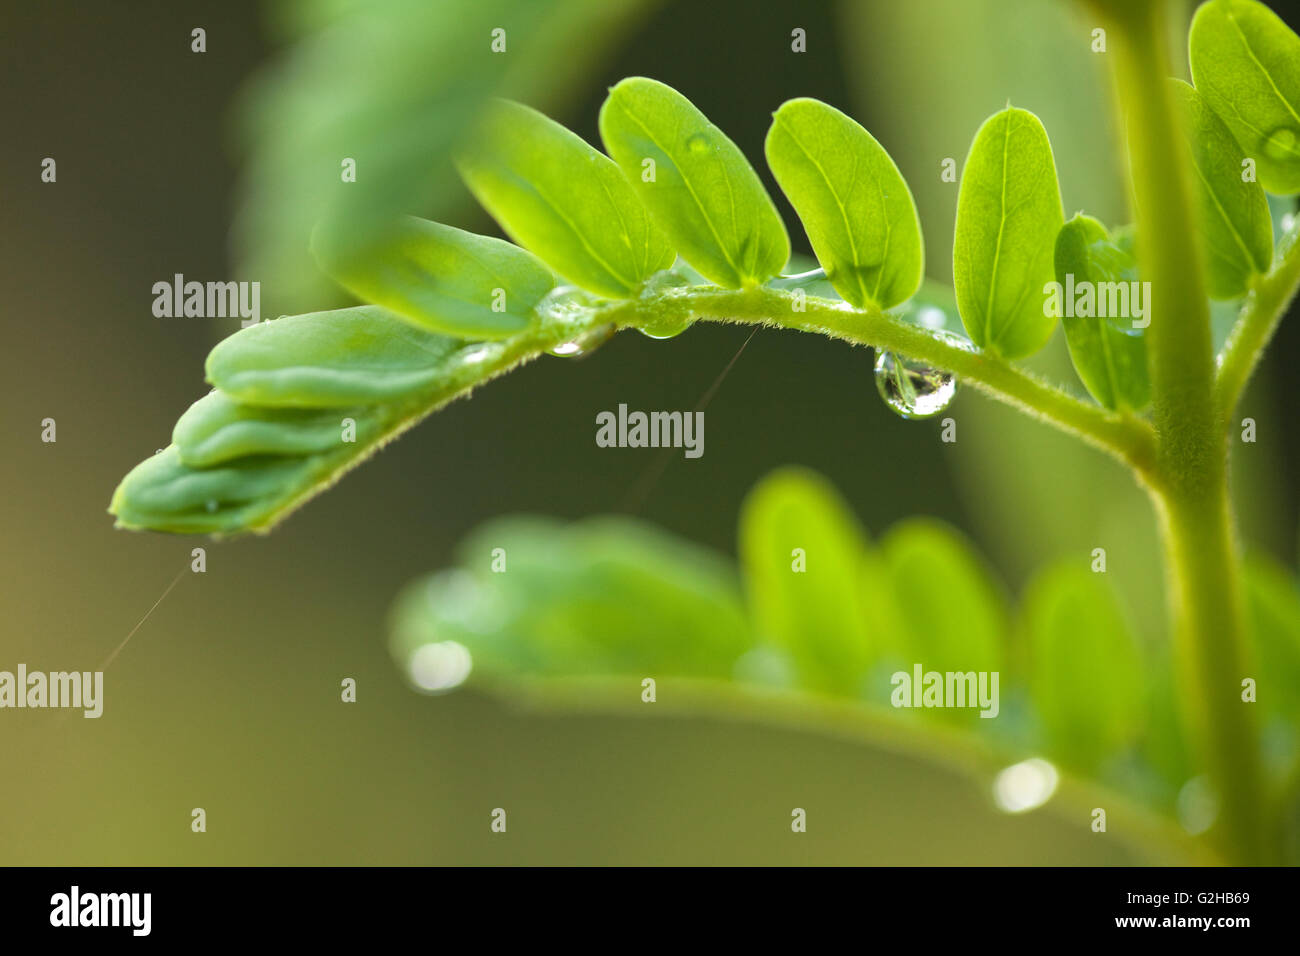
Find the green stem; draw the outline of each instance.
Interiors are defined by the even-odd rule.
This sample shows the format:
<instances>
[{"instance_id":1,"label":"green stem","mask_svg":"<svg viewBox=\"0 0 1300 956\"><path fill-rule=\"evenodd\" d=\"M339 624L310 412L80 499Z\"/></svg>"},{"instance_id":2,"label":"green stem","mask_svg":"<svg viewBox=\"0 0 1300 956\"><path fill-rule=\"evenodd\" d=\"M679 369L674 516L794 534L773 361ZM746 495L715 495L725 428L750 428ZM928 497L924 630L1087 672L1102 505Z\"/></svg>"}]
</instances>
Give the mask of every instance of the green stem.
<instances>
[{"instance_id":1,"label":"green stem","mask_svg":"<svg viewBox=\"0 0 1300 956\"><path fill-rule=\"evenodd\" d=\"M853 343L890 351L949 372L1000 400L1115 455L1143 475L1150 473L1155 461L1153 434L1148 424L1135 417L1113 413L1079 399L999 359L960 346L878 309L855 309L843 302L811 296L800 299L790 291L763 287L740 290L696 287L674 290L656 298L619 303L605 313L604 320L632 326L661 323L671 315L723 322L756 323L815 333Z\"/></svg>"},{"instance_id":2,"label":"green stem","mask_svg":"<svg viewBox=\"0 0 1300 956\"><path fill-rule=\"evenodd\" d=\"M1240 558L1234 535L1227 483L1227 438L1218 407L1209 313L1189 176L1190 160L1169 91L1168 10L1165 0L1107 1L1097 6L1108 16L1120 98L1130 134L1131 168L1136 204L1140 265L1154 292L1148 342L1157 443L1156 502L1161 515L1169 574L1169 598L1179 664L1181 701L1190 739L1221 803L1215 834L1227 859L1245 863L1261 863L1266 855L1262 821L1265 806L1258 735L1249 706L1240 699L1240 681L1248 675L1240 580Z\"/></svg>"},{"instance_id":3,"label":"green stem","mask_svg":"<svg viewBox=\"0 0 1300 956\"><path fill-rule=\"evenodd\" d=\"M1291 230L1280 243L1272 270L1255 283L1224 348L1216 382L1216 399L1218 408L1225 421L1232 415L1241 396L1268 343L1300 286L1300 227Z\"/></svg>"}]
</instances>

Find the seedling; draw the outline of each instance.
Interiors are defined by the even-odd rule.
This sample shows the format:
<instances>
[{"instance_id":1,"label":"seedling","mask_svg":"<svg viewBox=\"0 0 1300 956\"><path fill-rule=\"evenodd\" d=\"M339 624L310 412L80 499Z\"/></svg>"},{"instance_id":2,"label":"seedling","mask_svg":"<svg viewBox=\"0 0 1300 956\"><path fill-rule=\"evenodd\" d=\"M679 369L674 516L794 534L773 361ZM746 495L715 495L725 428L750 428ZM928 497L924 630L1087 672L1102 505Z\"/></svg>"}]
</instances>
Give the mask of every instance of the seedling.
<instances>
[{"instance_id":1,"label":"seedling","mask_svg":"<svg viewBox=\"0 0 1300 956\"><path fill-rule=\"evenodd\" d=\"M364 257L319 230L314 249L323 268L368 305L274 320L239 331L213 348L205 368L213 390L181 415L170 446L130 471L110 505L121 527L222 535L268 529L414 423L471 389L540 355L581 355L621 328L667 338L700 321L751 323L815 333L877 349L882 395L904 417L935 415L951 396L953 377L1118 458L1151 495L1164 537L1186 733L1220 803L1217 842L1226 858L1255 863L1275 858L1276 830L1255 721L1240 689L1249 669L1239 554L1228 490L1228 438L1238 400L1300 281L1300 243L1293 223L1277 242L1265 190L1283 198L1300 192L1300 39L1256 0L1211 0L1198 10L1190 32L1191 85L1169 79L1165 4L1151 0L1091 0L1111 39L1136 219L1109 227L1084 213L1065 219L1048 134L1034 114L1008 105L977 130L960 179L951 292L925 282L920 222L907 185L882 145L847 114L816 100L794 99L777 109L766 142L766 161L801 219L821 268L785 276L791 249L785 225L746 156L677 90L638 76L615 85L599 113L604 154L527 105L497 101L456 160L461 177L515 243L416 219L403 220ZM1015 363L1043 347L1060 320L1088 402L1029 373ZM1239 316L1221 353L1211 347L1210 299L1234 302ZM834 692L842 677L829 667L810 683ZM814 628L808 640L841 641Z\"/></svg>"}]
</instances>

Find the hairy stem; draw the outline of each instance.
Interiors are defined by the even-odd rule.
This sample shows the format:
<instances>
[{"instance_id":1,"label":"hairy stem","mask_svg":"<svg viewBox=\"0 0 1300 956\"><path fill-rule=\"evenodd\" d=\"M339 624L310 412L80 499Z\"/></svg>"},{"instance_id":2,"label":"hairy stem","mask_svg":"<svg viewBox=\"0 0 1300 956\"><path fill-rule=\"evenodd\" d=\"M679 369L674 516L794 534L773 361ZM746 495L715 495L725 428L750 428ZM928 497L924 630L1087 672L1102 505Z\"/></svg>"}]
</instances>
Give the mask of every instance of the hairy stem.
<instances>
[{"instance_id":1,"label":"hairy stem","mask_svg":"<svg viewBox=\"0 0 1300 956\"><path fill-rule=\"evenodd\" d=\"M1256 282L1225 345L1216 380L1217 407L1225 421L1232 415L1241 396L1268 343L1300 286L1300 227L1295 227L1282 239L1272 270Z\"/></svg>"},{"instance_id":2,"label":"hairy stem","mask_svg":"<svg viewBox=\"0 0 1300 956\"><path fill-rule=\"evenodd\" d=\"M1169 92L1168 7L1166 0L1118 2L1099 3L1109 22L1121 105L1126 110L1141 267L1154 292L1148 340L1157 444L1156 496L1168 565L1170 608L1178 658L1180 699L1191 742L1221 802L1216 835L1228 860L1255 864L1266 859L1262 822L1264 804L1258 733L1249 706L1240 700L1240 682L1247 674L1239 559L1228 495L1226 433L1217 403L1209 313L1189 176L1190 160Z\"/></svg>"},{"instance_id":3,"label":"hairy stem","mask_svg":"<svg viewBox=\"0 0 1300 956\"><path fill-rule=\"evenodd\" d=\"M697 287L673 290L658 298L637 300L612 306L606 320L636 326L663 320L666 315L692 316L707 321L755 323L816 333L856 344L888 350L952 373L961 380L1018 409L1113 454L1144 476L1155 466L1153 432L1146 423L1134 417L1112 413L1073 396L997 358L962 347L877 309L856 309L842 302L810 296L800 300L790 291L762 287L739 290Z\"/></svg>"}]
</instances>

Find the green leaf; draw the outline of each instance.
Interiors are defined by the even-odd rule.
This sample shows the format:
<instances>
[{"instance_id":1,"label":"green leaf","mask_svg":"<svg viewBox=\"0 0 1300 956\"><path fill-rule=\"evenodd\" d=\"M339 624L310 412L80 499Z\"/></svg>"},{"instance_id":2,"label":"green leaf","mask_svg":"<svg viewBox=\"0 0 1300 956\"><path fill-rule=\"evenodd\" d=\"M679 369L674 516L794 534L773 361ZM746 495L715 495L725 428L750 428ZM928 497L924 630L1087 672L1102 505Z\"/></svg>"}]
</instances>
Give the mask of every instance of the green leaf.
<instances>
[{"instance_id":1,"label":"green leaf","mask_svg":"<svg viewBox=\"0 0 1300 956\"><path fill-rule=\"evenodd\" d=\"M1061 298L1061 315L1072 362L1086 388L1101 405L1113 410L1141 410L1151 401L1145 339L1141 328L1133 328L1132 284L1138 280L1136 261L1132 253L1113 241L1100 221L1078 213L1061 228L1055 242L1055 270Z\"/></svg>"},{"instance_id":2,"label":"green leaf","mask_svg":"<svg viewBox=\"0 0 1300 956\"><path fill-rule=\"evenodd\" d=\"M267 527L275 514L302 488L309 486L322 462L314 457L259 457L212 468L196 469L183 464L176 446L169 446L135 467L116 488L109 510L118 518L117 527L154 530L186 534L220 534Z\"/></svg>"},{"instance_id":3,"label":"green leaf","mask_svg":"<svg viewBox=\"0 0 1300 956\"><path fill-rule=\"evenodd\" d=\"M918 215L908 186L889 155L870 133L847 115L818 100L802 98L788 101L777 110L764 146L768 163L801 219L819 261L842 298L858 308L889 308L906 300L918 290L924 271L924 253Z\"/></svg>"},{"instance_id":4,"label":"green leaf","mask_svg":"<svg viewBox=\"0 0 1300 956\"><path fill-rule=\"evenodd\" d=\"M1041 572L1028 587L1022 601L1022 621L1030 655L1029 681L1032 699L1041 718L1051 756L1063 764L1093 774L1136 742L1144 716L1144 667L1135 638L1112 587L1104 577L1077 563L1055 565Z\"/></svg>"},{"instance_id":5,"label":"green leaf","mask_svg":"<svg viewBox=\"0 0 1300 956\"><path fill-rule=\"evenodd\" d=\"M954 286L960 313L971 340L979 347L1012 359L1030 355L1045 345L1055 326L1055 317L1044 313L1044 287L1054 279L1053 247L1064 219L1051 145L1039 119L1030 112L1009 107L989 118L977 132L963 170L958 200L954 244Z\"/></svg>"},{"instance_id":6,"label":"green leaf","mask_svg":"<svg viewBox=\"0 0 1300 956\"><path fill-rule=\"evenodd\" d=\"M394 606L391 649L408 673L414 655L428 645L454 640L471 653L475 679L499 683L508 679L610 675L625 675L637 694L644 676L662 680L672 676L727 678L754 641L743 612L735 571L722 557L631 518L600 516L570 525L546 518L513 517L494 520L473 531L457 549L461 566L415 583L401 595Z\"/></svg>"},{"instance_id":7,"label":"green leaf","mask_svg":"<svg viewBox=\"0 0 1300 956\"><path fill-rule=\"evenodd\" d=\"M381 424L372 407L313 409L263 407L239 404L221 391L213 391L197 401L180 417L173 431L173 441L184 464L196 468L204 468L237 458L254 455L304 455L336 449L344 441L345 427L350 420L356 441L366 441Z\"/></svg>"},{"instance_id":8,"label":"green leaf","mask_svg":"<svg viewBox=\"0 0 1300 956\"><path fill-rule=\"evenodd\" d=\"M534 308L555 285L554 276L541 261L515 244L412 217L403 217L369 255L357 259L323 233L317 233L312 247L323 269L363 301L383 306L418 325L437 332L480 339L505 337L523 329L534 319Z\"/></svg>"},{"instance_id":9,"label":"green leaf","mask_svg":"<svg viewBox=\"0 0 1300 956\"><path fill-rule=\"evenodd\" d=\"M447 375L447 364L467 342L418 330L389 311L372 305L282 318L248 327L220 342L210 353L206 363L207 380L238 401L248 404L307 408L338 407L390 401L429 388Z\"/></svg>"},{"instance_id":10,"label":"green leaf","mask_svg":"<svg viewBox=\"0 0 1300 956\"><path fill-rule=\"evenodd\" d=\"M277 28L268 41L274 53L262 62L238 103L237 128L242 160L235 233L241 276L261 279L264 303L272 314L295 313L327 305L332 290L308 252L309 239L324 219L343 256L365 258L373 241L381 240L394 217L417 209L437 219L453 213L465 202L450 157L493 96L525 97L543 107L583 90L586 78L649 4L641 0L443 0L374 0L370 2L312 1L277 5L267 18ZM496 28L507 29L508 52L497 54L490 50ZM343 160L355 160L355 180L343 181Z\"/></svg>"},{"instance_id":11,"label":"green leaf","mask_svg":"<svg viewBox=\"0 0 1300 956\"><path fill-rule=\"evenodd\" d=\"M455 160L468 187L511 237L540 257L563 276L588 290L616 298L632 296L649 276L672 265L675 253L615 164L576 135L535 110L511 101L494 102L477 134Z\"/></svg>"},{"instance_id":12,"label":"green leaf","mask_svg":"<svg viewBox=\"0 0 1300 956\"><path fill-rule=\"evenodd\" d=\"M1273 244L1271 217L1263 188L1256 181L1243 181L1242 152L1226 126L1195 89L1179 80L1170 80L1176 100L1181 108L1196 175L1197 204L1207 268L1207 291L1213 299L1230 299L1243 295L1248 289L1252 276L1268 272L1271 263Z\"/></svg>"},{"instance_id":13,"label":"green leaf","mask_svg":"<svg viewBox=\"0 0 1300 956\"><path fill-rule=\"evenodd\" d=\"M1248 156L1256 161L1258 182L1271 193L1288 194L1300 193L1300 37L1266 6L1253 0L1213 0L1200 6L1192 22L1189 41L1190 66L1195 86Z\"/></svg>"},{"instance_id":14,"label":"green leaf","mask_svg":"<svg viewBox=\"0 0 1300 956\"><path fill-rule=\"evenodd\" d=\"M246 328L220 343L208 358L209 379L220 389L195 403L175 426L174 445L138 465L120 483L109 506L120 527L184 533L227 534L267 530L417 421L480 384L539 354L547 341L526 333L501 342L474 343L423 332L381 308L368 306L280 319Z\"/></svg>"},{"instance_id":15,"label":"green leaf","mask_svg":"<svg viewBox=\"0 0 1300 956\"><path fill-rule=\"evenodd\" d=\"M676 245L683 258L714 283L729 289L766 282L783 268L790 255L789 240L781 218L753 168L735 144L681 94L662 83L642 77L626 78L611 89L600 111L599 126L603 142L654 217Z\"/></svg>"},{"instance_id":16,"label":"green leaf","mask_svg":"<svg viewBox=\"0 0 1300 956\"><path fill-rule=\"evenodd\" d=\"M946 672L1001 671L1006 664L1006 639L1008 628L1006 597L981 558L962 535L944 523L928 518L910 518L892 527L879 545L893 596L905 630L901 641L911 663L921 663L925 670Z\"/></svg>"},{"instance_id":17,"label":"green leaf","mask_svg":"<svg viewBox=\"0 0 1300 956\"><path fill-rule=\"evenodd\" d=\"M750 492L742 507L739 530L739 553L751 615L760 637L786 651L793 660L802 686L825 693L855 696L862 692L867 670L876 654L867 625L863 580L867 570L867 542L856 520L827 480L811 472L790 468L769 474Z\"/></svg>"}]
</instances>

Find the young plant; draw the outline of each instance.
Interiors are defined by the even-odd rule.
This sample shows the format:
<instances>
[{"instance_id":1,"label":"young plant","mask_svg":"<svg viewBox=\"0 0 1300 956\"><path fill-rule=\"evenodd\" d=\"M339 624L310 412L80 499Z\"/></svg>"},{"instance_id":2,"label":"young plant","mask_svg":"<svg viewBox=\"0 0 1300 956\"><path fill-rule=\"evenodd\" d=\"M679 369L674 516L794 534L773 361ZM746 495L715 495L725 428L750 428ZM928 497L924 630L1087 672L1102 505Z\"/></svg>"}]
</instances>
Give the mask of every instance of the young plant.
<instances>
[{"instance_id":1,"label":"young plant","mask_svg":"<svg viewBox=\"0 0 1300 956\"><path fill-rule=\"evenodd\" d=\"M882 395L908 418L935 414L951 394L953 377L1119 458L1149 492L1162 524L1186 730L1220 803L1218 841L1228 859L1260 863L1273 855L1262 807L1269 806L1257 728L1240 690L1249 668L1239 552L1228 493L1228 433L1237 401L1300 281L1300 247L1292 224L1275 247L1266 188L1279 197L1300 193L1300 39L1257 0L1211 0L1198 10L1190 32L1192 86L1168 79L1167 4L1161 0L1091 0L1110 37L1129 154L1136 222L1112 229L1084 214L1065 219L1048 135L1035 115L1008 105L978 129L963 169L956 215L952 292L925 283L920 223L908 187L883 147L851 117L817 100L795 99L777 109L765 145L768 164L802 221L821 269L790 277L790 243L784 224L750 163L731 140L676 90L640 76L615 85L599 113L604 154L527 105L496 101L456 160L465 183L515 244L412 218L397 224L363 256L334 229L319 229L313 247L322 269L369 305L279 319L242 330L214 347L205 368L212 391L181 415L170 446L133 469L116 489L110 509L122 527L223 535L269 528L411 425L472 388L542 354L579 355L623 327L666 338L703 319L797 329L876 348ZM1059 318L1089 402L1036 377L1014 364L1045 346ZM1213 354L1210 299L1238 302L1239 316L1224 349ZM841 641L862 627L835 632L812 628L800 640ZM942 330L920 317L944 313L949 300L961 318ZM841 678L824 671L813 683L828 687Z\"/></svg>"}]
</instances>

